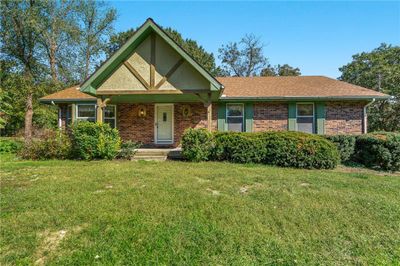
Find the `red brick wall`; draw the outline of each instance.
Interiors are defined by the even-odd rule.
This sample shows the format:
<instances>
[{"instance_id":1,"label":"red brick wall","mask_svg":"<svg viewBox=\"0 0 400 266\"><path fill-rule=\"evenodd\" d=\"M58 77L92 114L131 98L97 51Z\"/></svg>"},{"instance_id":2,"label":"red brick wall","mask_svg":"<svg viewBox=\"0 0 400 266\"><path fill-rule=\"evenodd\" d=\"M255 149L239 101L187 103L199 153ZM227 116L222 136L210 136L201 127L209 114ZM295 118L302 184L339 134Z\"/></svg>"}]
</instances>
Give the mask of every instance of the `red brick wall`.
<instances>
[{"instance_id":1,"label":"red brick wall","mask_svg":"<svg viewBox=\"0 0 400 266\"><path fill-rule=\"evenodd\" d=\"M268 131L273 130L277 131L288 130L288 103L278 103L262 102L260 103L255 103L254 106L253 128L254 132Z\"/></svg>"},{"instance_id":2,"label":"red brick wall","mask_svg":"<svg viewBox=\"0 0 400 266\"><path fill-rule=\"evenodd\" d=\"M121 139L126 140L139 141L147 145L154 145L154 104L143 104L146 109L146 117L142 118L138 117L138 109L140 104L118 104L117 107L117 127L120 133Z\"/></svg>"},{"instance_id":3,"label":"red brick wall","mask_svg":"<svg viewBox=\"0 0 400 266\"><path fill-rule=\"evenodd\" d=\"M117 124L122 140L130 140L139 141L149 146L154 146L154 104L145 104L147 115L145 118L138 118L138 104L119 104L117 108ZM326 134L361 134L363 131L363 108L366 103L362 102L326 102L326 115L325 126ZM280 131L288 129L288 103L281 103L262 102L254 104L253 130L256 132L274 130ZM207 114L206 107L201 103L178 103L174 105L174 144L171 146L178 146L185 129L190 127L195 128L207 128ZM212 110L212 129L217 131L217 104L214 104ZM187 117L183 117L182 112L183 105L189 105L191 109L191 116Z\"/></svg>"},{"instance_id":4,"label":"red brick wall","mask_svg":"<svg viewBox=\"0 0 400 266\"><path fill-rule=\"evenodd\" d=\"M325 133L330 135L339 134L363 134L363 109L367 102L327 102L326 105Z\"/></svg>"},{"instance_id":5,"label":"red brick wall","mask_svg":"<svg viewBox=\"0 0 400 266\"><path fill-rule=\"evenodd\" d=\"M120 132L120 135L123 140L128 140L139 141L143 143L147 146L155 146L154 139L154 104L148 104L144 105L146 108L147 114L145 118L138 118L138 106L141 104L119 104L117 108L117 118L118 116L117 126ZM185 129L190 127L195 128L207 128L207 110L202 103L176 103L174 106L174 144L171 146L178 146L180 142L183 133ZM217 110L216 106L213 106L212 115L213 117L212 126L213 131L217 129ZM184 105L189 105L191 110L191 115L185 118L182 113L182 109Z\"/></svg>"}]
</instances>

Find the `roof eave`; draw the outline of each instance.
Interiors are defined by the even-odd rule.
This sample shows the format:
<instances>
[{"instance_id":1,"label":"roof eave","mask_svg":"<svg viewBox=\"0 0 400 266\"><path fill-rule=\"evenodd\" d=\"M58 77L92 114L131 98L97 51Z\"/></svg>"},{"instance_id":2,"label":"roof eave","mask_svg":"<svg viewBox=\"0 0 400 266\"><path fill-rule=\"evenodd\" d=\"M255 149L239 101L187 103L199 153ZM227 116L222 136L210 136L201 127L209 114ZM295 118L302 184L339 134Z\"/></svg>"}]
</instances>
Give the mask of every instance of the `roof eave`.
<instances>
[{"instance_id":1,"label":"roof eave","mask_svg":"<svg viewBox=\"0 0 400 266\"><path fill-rule=\"evenodd\" d=\"M65 103L82 102L96 102L96 100L94 97L93 99L87 98L78 98L64 99L60 98L56 99L45 99L41 98L40 100L39 98L39 102L47 104L58 103Z\"/></svg>"},{"instance_id":2,"label":"roof eave","mask_svg":"<svg viewBox=\"0 0 400 266\"><path fill-rule=\"evenodd\" d=\"M385 99L389 99L391 96L387 95L389 96L274 96L270 97L248 96L230 96L220 97L219 101L230 101L234 100L253 101L283 101L304 100L314 100L318 101L327 100L372 100L377 99L375 100L381 99L381 100Z\"/></svg>"}]
</instances>

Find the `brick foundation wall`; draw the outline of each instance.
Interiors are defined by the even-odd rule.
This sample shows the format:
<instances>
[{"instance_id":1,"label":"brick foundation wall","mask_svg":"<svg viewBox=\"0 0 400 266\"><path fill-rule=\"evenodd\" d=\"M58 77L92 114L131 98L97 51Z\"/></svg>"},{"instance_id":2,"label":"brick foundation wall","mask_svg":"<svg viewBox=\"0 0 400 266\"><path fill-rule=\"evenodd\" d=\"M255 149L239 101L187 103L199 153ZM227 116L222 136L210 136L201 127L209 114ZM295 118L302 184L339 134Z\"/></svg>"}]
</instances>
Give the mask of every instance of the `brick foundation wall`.
<instances>
[{"instance_id":1,"label":"brick foundation wall","mask_svg":"<svg viewBox=\"0 0 400 266\"><path fill-rule=\"evenodd\" d=\"M363 108L368 103L364 102L327 102L325 112L326 112L325 127L325 134L331 135L340 134L363 134Z\"/></svg>"},{"instance_id":2,"label":"brick foundation wall","mask_svg":"<svg viewBox=\"0 0 400 266\"><path fill-rule=\"evenodd\" d=\"M253 128L254 132L271 131L271 130L278 131L288 130L288 103L276 103L264 102L262 103L255 103L254 106Z\"/></svg>"},{"instance_id":3,"label":"brick foundation wall","mask_svg":"<svg viewBox=\"0 0 400 266\"><path fill-rule=\"evenodd\" d=\"M120 104L117 107L117 125L121 138L124 140L140 141L146 146L150 147L155 146L154 137L154 104ZM176 103L174 106L174 140L173 147L179 146L181 138L185 129L190 127L195 128L207 128L207 110L202 103ZM217 107L213 105L212 112L212 129L217 130ZM146 107L146 117L141 119L138 115L138 111L139 105L142 105ZM182 110L185 105L189 105L191 110L191 115L184 118Z\"/></svg>"}]
</instances>

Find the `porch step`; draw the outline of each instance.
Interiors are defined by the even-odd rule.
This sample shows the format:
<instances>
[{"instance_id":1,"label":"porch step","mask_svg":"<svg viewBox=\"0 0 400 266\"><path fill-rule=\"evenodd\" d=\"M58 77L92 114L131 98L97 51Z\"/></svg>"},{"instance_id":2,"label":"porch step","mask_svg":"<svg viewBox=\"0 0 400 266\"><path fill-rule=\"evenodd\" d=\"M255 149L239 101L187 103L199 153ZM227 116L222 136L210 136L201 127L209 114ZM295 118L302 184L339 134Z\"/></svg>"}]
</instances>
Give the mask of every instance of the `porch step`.
<instances>
[{"instance_id":1,"label":"porch step","mask_svg":"<svg viewBox=\"0 0 400 266\"><path fill-rule=\"evenodd\" d=\"M134 155L133 160L149 160L160 161L164 161L168 159L180 159L181 157L181 150L179 149L158 149L144 148L142 149L138 149L136 150L136 154Z\"/></svg>"},{"instance_id":2,"label":"porch step","mask_svg":"<svg viewBox=\"0 0 400 266\"><path fill-rule=\"evenodd\" d=\"M167 156L159 156L143 155L136 155L133 157L133 161L145 160L146 161L165 161L167 158Z\"/></svg>"}]
</instances>

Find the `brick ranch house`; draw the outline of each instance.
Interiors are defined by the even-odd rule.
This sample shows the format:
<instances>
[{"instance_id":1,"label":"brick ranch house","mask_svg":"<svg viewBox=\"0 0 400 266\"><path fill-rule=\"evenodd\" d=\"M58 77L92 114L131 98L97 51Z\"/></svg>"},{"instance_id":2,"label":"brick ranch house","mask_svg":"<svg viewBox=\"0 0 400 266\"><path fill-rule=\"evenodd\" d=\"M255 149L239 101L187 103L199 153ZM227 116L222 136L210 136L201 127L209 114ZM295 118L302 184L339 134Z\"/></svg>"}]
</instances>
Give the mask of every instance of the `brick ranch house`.
<instances>
[{"instance_id":1,"label":"brick ranch house","mask_svg":"<svg viewBox=\"0 0 400 266\"><path fill-rule=\"evenodd\" d=\"M106 61L86 80L79 86L69 88L41 98L41 102L59 106L59 128L65 128L75 121L82 120L105 122L118 129L122 139L138 141L149 147L165 146L178 147L185 128L205 128L209 130L255 132L271 130L289 130L320 134L359 134L366 133L367 127L366 107L376 99L388 99L388 95L344 82L320 76L280 77L214 77L199 65L152 20L148 19L124 45Z\"/></svg>"}]
</instances>

